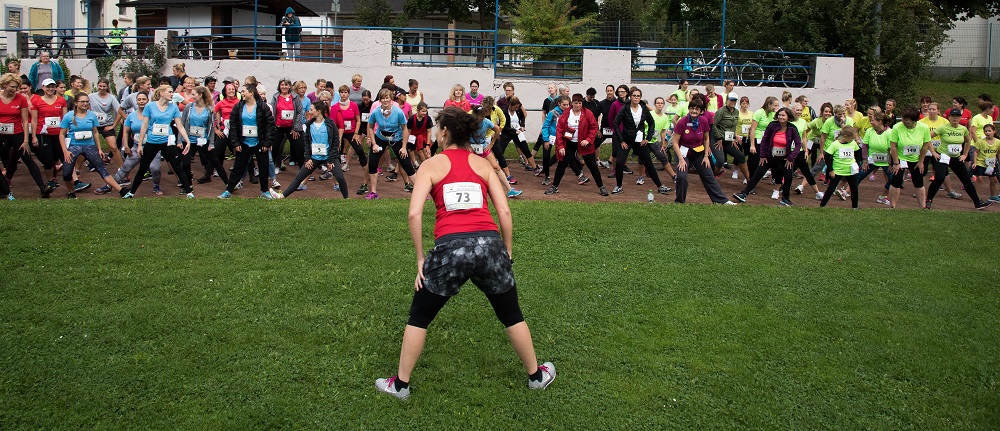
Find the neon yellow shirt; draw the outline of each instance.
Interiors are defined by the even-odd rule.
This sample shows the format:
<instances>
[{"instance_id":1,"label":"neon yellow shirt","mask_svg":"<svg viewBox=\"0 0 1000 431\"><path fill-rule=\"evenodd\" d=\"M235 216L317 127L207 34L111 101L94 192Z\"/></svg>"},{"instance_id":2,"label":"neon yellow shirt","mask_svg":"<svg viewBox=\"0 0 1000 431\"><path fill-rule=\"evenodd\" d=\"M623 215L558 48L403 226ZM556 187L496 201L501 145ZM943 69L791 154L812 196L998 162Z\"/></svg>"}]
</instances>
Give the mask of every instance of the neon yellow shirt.
<instances>
[{"instance_id":1,"label":"neon yellow shirt","mask_svg":"<svg viewBox=\"0 0 1000 431\"><path fill-rule=\"evenodd\" d=\"M757 122L757 126L755 130L755 139L758 141L762 139L764 132L767 127L775 118L776 112L765 113L765 109L761 108L754 112L753 116L753 120Z\"/></svg>"},{"instance_id":2,"label":"neon yellow shirt","mask_svg":"<svg viewBox=\"0 0 1000 431\"><path fill-rule=\"evenodd\" d=\"M868 145L868 154L870 162L876 166L888 166L889 156L889 152L888 129L884 129L882 133L878 133L871 127L864 136L863 142Z\"/></svg>"},{"instance_id":3,"label":"neon yellow shirt","mask_svg":"<svg viewBox=\"0 0 1000 431\"><path fill-rule=\"evenodd\" d=\"M840 130L845 126L851 126L855 125L851 117L845 117L845 121L843 126L838 126L836 123L836 117L834 116L825 121L821 129L821 134L826 134L827 136L823 147L824 149L830 145L838 139L840 134Z\"/></svg>"},{"instance_id":4,"label":"neon yellow shirt","mask_svg":"<svg viewBox=\"0 0 1000 431\"><path fill-rule=\"evenodd\" d=\"M851 141L844 143L839 141L826 145L825 152L833 158L833 171L838 175L847 176L851 175L851 166L856 162L855 157L855 152L861 150L856 141Z\"/></svg>"},{"instance_id":5,"label":"neon yellow shirt","mask_svg":"<svg viewBox=\"0 0 1000 431\"><path fill-rule=\"evenodd\" d=\"M922 118L918 121L928 126L929 130L936 131L940 127L944 126L949 124L949 122L945 117L938 116L936 120L932 121L927 117ZM931 141L932 147L936 149L940 146L941 142L940 137L934 136ZM928 155L930 155L928 151Z\"/></svg>"},{"instance_id":6,"label":"neon yellow shirt","mask_svg":"<svg viewBox=\"0 0 1000 431\"><path fill-rule=\"evenodd\" d=\"M746 112L740 111L739 116L737 132L737 136L746 137L749 135L750 129L753 119L753 113L749 111Z\"/></svg>"},{"instance_id":7,"label":"neon yellow shirt","mask_svg":"<svg viewBox=\"0 0 1000 431\"><path fill-rule=\"evenodd\" d=\"M1000 149L1000 140L994 138L991 143L985 139L981 139L972 145L977 149L976 166L987 168L992 166L996 169L998 152Z\"/></svg>"},{"instance_id":8,"label":"neon yellow shirt","mask_svg":"<svg viewBox=\"0 0 1000 431\"><path fill-rule=\"evenodd\" d=\"M993 124L993 118L988 115L985 117L981 114L973 117L970 121L969 126L970 129L974 129L976 134L976 138L981 139L985 138L983 127L988 124Z\"/></svg>"},{"instance_id":9,"label":"neon yellow shirt","mask_svg":"<svg viewBox=\"0 0 1000 431\"><path fill-rule=\"evenodd\" d=\"M920 157L919 151L925 143L930 141L930 129L924 124L919 122L915 123L912 129L908 128L901 122L894 125L890 132L889 141L897 143L898 156L901 161L914 162L918 162Z\"/></svg>"},{"instance_id":10,"label":"neon yellow shirt","mask_svg":"<svg viewBox=\"0 0 1000 431\"><path fill-rule=\"evenodd\" d=\"M941 140L941 146L937 149L939 153L947 154L950 157L961 157L966 138L970 133L968 129L962 126L951 127L950 123L936 129L935 132Z\"/></svg>"}]
</instances>

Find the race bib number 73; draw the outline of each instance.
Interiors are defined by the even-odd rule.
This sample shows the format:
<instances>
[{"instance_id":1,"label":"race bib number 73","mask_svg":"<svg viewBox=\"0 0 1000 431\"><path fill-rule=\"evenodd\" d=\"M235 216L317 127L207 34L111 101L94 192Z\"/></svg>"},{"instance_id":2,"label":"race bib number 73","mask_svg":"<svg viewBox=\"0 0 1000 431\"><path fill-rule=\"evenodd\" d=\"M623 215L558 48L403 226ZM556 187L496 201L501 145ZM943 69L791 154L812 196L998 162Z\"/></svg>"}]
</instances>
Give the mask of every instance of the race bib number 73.
<instances>
[{"instance_id":1,"label":"race bib number 73","mask_svg":"<svg viewBox=\"0 0 1000 431\"><path fill-rule=\"evenodd\" d=\"M480 184L472 182L458 182L443 185L443 198L446 210L450 211L474 209L483 207L483 192Z\"/></svg>"}]
</instances>

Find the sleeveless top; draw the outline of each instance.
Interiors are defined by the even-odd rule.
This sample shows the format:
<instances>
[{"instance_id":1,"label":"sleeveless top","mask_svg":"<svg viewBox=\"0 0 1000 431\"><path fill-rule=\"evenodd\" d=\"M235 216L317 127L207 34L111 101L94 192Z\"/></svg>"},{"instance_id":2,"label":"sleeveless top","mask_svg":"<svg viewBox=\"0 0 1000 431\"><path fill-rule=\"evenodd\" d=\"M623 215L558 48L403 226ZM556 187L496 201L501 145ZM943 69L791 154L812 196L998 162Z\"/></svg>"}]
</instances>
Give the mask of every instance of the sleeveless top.
<instances>
[{"instance_id":1,"label":"sleeveless top","mask_svg":"<svg viewBox=\"0 0 1000 431\"><path fill-rule=\"evenodd\" d=\"M449 149L442 152L451 161L451 168L447 175L430 190L437 210L434 231L435 239L451 234L485 231L500 231L490 213L487 199L488 191L488 183L472 169L469 163L470 151L462 149Z\"/></svg>"}]
</instances>

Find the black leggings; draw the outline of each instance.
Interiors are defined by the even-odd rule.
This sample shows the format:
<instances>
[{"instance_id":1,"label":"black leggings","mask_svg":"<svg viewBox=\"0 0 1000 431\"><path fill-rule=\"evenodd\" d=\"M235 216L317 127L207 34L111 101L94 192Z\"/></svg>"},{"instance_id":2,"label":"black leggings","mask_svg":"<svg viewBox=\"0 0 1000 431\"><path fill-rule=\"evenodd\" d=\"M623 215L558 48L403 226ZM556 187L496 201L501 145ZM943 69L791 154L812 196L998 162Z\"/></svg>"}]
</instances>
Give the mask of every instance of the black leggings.
<instances>
[{"instance_id":1,"label":"black leggings","mask_svg":"<svg viewBox=\"0 0 1000 431\"><path fill-rule=\"evenodd\" d=\"M305 164L302 165L296 176L284 191L283 195L287 197L296 191L300 184L322 164L327 163L323 161L312 160L314 166L310 169L305 167ZM341 165L338 154L327 159L332 162L333 166L332 172L339 185L341 193L344 199L348 199L348 187Z\"/></svg>"},{"instance_id":2,"label":"black leggings","mask_svg":"<svg viewBox=\"0 0 1000 431\"><path fill-rule=\"evenodd\" d=\"M843 180L847 182L851 193L852 208L858 208L859 199L858 192L858 187L859 177L856 175L837 175L831 179L828 188L825 193L820 205L821 207L825 207L833 194L837 189L838 184Z\"/></svg>"},{"instance_id":3,"label":"black leggings","mask_svg":"<svg viewBox=\"0 0 1000 431\"><path fill-rule=\"evenodd\" d=\"M241 150L235 152L235 157L232 174L229 179L226 190L232 193L239 182L242 178L249 170L254 155L257 163L259 186L262 192L268 192L268 153L262 150L261 145L251 147L244 145L239 145L237 148Z\"/></svg>"},{"instance_id":4,"label":"black leggings","mask_svg":"<svg viewBox=\"0 0 1000 431\"><path fill-rule=\"evenodd\" d=\"M787 157L772 157L765 160L764 165L759 165L755 172L744 188L740 193L748 194L755 189L756 186L766 173L769 168L772 172L774 180L782 179L781 192L781 196L787 200L789 197L791 179L794 169L786 169Z\"/></svg>"},{"instance_id":5,"label":"black leggings","mask_svg":"<svg viewBox=\"0 0 1000 431\"><path fill-rule=\"evenodd\" d=\"M452 296L437 295L425 288L417 291L414 295L407 324L418 328L427 329L429 325ZM489 301L497 317L506 329L524 321L523 315L518 303L516 287L500 294L486 294Z\"/></svg>"},{"instance_id":6,"label":"black leggings","mask_svg":"<svg viewBox=\"0 0 1000 431\"><path fill-rule=\"evenodd\" d=\"M197 146L197 151L203 164L206 164L206 176L210 176L213 169L219 176L223 183L228 183L228 176L224 167L217 154L218 147L213 147L211 150L207 144L201 146ZM190 160L186 169L190 172Z\"/></svg>"},{"instance_id":7,"label":"black leggings","mask_svg":"<svg viewBox=\"0 0 1000 431\"><path fill-rule=\"evenodd\" d=\"M492 149L493 153L497 160L498 164L502 169L508 167L506 159L504 155L508 144L513 141L518 150L527 157L530 157L531 153L527 143L520 141L515 133L502 132Z\"/></svg>"},{"instance_id":8,"label":"black leggings","mask_svg":"<svg viewBox=\"0 0 1000 431\"><path fill-rule=\"evenodd\" d=\"M182 165L180 154L181 150L176 145L147 143L142 147L143 151L141 158L138 172L128 192L135 194L144 179L145 174L149 171L150 165L155 157L162 153L163 157L169 162L180 181L182 185L182 189L186 194L192 191L190 180L184 172Z\"/></svg>"},{"instance_id":9,"label":"black leggings","mask_svg":"<svg viewBox=\"0 0 1000 431\"><path fill-rule=\"evenodd\" d=\"M901 168L897 173L892 176L891 186L898 189L902 188L905 177L905 171L908 169L911 175L911 181L915 188L920 188L924 187L924 180L923 175L918 169L920 162L908 162L908 168Z\"/></svg>"},{"instance_id":10,"label":"black leggings","mask_svg":"<svg viewBox=\"0 0 1000 431\"><path fill-rule=\"evenodd\" d=\"M712 152L715 157L715 167L722 167L727 161L727 155L732 156L735 164L740 165L746 163L746 158L741 150L734 145L733 141L727 141L723 140L721 149L715 146L712 146Z\"/></svg>"},{"instance_id":11,"label":"black leggings","mask_svg":"<svg viewBox=\"0 0 1000 431\"><path fill-rule=\"evenodd\" d=\"M657 187L663 186L651 159L650 150L650 146L655 144L642 145L639 143L630 143L628 148L621 148L620 144L613 144L616 151L616 164L615 168L616 186L621 187L623 179L625 166L630 150L635 153L639 162L646 168L647 174L653 181Z\"/></svg>"},{"instance_id":12,"label":"black leggings","mask_svg":"<svg viewBox=\"0 0 1000 431\"><path fill-rule=\"evenodd\" d=\"M936 161L934 163L935 177L931 184L926 196L929 202L937 193L947 176L949 167L960 180L975 206L979 206L981 202L974 184L971 180L971 176L964 163L957 156L950 159L950 163L946 164Z\"/></svg>"},{"instance_id":13,"label":"black leggings","mask_svg":"<svg viewBox=\"0 0 1000 431\"><path fill-rule=\"evenodd\" d=\"M6 180L11 180L16 170L19 159L26 166L30 174L41 191L45 189L45 184L40 171L37 165L31 155L30 151L22 151L21 147L24 142L25 134L16 134L14 135L0 135L0 143L2 143L2 151L5 155L6 159Z\"/></svg>"},{"instance_id":14,"label":"black leggings","mask_svg":"<svg viewBox=\"0 0 1000 431\"><path fill-rule=\"evenodd\" d=\"M290 160L295 162L299 167L303 163L304 151L302 140L302 133L299 133L299 138L292 138L292 126L287 127L276 127L276 132L272 142L271 151L272 159L276 167L280 166L283 160L284 144L286 138L290 144Z\"/></svg>"},{"instance_id":15,"label":"black leggings","mask_svg":"<svg viewBox=\"0 0 1000 431\"><path fill-rule=\"evenodd\" d=\"M63 153L62 146L59 140L59 135L41 134L36 135L39 146L32 146L33 151L45 170L51 170L57 165L61 164L65 157Z\"/></svg>"},{"instance_id":16,"label":"black leggings","mask_svg":"<svg viewBox=\"0 0 1000 431\"><path fill-rule=\"evenodd\" d=\"M565 155L558 163L552 185L558 187L564 174L567 165L577 158L579 144L568 140L565 140ZM595 183L599 188L604 186L596 161L596 154L583 155L583 158L594 179Z\"/></svg>"},{"instance_id":17,"label":"black leggings","mask_svg":"<svg viewBox=\"0 0 1000 431\"><path fill-rule=\"evenodd\" d=\"M800 151L798 156L795 161L795 169L798 169L806 180L809 185L814 186L816 185L816 181L806 160L804 152ZM794 173L794 168L790 173ZM789 179L791 178L789 174Z\"/></svg>"},{"instance_id":18,"label":"black leggings","mask_svg":"<svg viewBox=\"0 0 1000 431\"><path fill-rule=\"evenodd\" d=\"M554 150L554 145L550 146L546 144L543 150L543 156L542 165L544 177L548 178L550 175L550 167L558 162L558 159L552 154ZM576 157L568 160L568 163L573 172L578 176L582 174L582 167Z\"/></svg>"},{"instance_id":19,"label":"black leggings","mask_svg":"<svg viewBox=\"0 0 1000 431\"><path fill-rule=\"evenodd\" d=\"M375 145L382 148L380 152L373 152L373 145L369 150L370 163L368 165L368 170L369 174L375 174L378 172L379 164L382 156L390 146L396 155L400 154L402 147L402 141L397 141L391 143L382 139L381 137L375 135ZM412 177L415 173L409 152L407 157L398 157L399 164L408 176Z\"/></svg>"},{"instance_id":20,"label":"black leggings","mask_svg":"<svg viewBox=\"0 0 1000 431\"><path fill-rule=\"evenodd\" d=\"M759 154L750 152L751 142L755 140L753 136L747 136L749 137L744 137L741 145L741 149L746 158L749 177L754 177L756 170L759 166L760 159Z\"/></svg>"},{"instance_id":21,"label":"black leggings","mask_svg":"<svg viewBox=\"0 0 1000 431\"><path fill-rule=\"evenodd\" d=\"M366 167L368 163L368 157L361 143L354 141L355 133L345 133L342 140L342 144L344 147L344 151L340 154L346 154L346 145L350 145L359 158L359 162L362 167ZM364 135L356 135L360 136L364 139Z\"/></svg>"}]
</instances>

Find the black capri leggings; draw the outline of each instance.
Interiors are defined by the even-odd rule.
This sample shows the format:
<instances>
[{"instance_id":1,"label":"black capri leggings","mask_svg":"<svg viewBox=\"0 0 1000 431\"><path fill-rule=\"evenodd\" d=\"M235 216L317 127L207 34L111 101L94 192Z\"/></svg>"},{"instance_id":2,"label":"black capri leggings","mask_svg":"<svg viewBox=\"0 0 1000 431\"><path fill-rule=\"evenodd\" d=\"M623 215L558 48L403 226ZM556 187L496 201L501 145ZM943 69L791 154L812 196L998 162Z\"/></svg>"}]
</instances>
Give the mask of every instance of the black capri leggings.
<instances>
[{"instance_id":1,"label":"black capri leggings","mask_svg":"<svg viewBox=\"0 0 1000 431\"><path fill-rule=\"evenodd\" d=\"M32 149L45 170L50 170L61 163L65 156L64 155L61 144L59 141L59 135L41 134L37 134L38 146L32 146Z\"/></svg>"},{"instance_id":2,"label":"black capri leggings","mask_svg":"<svg viewBox=\"0 0 1000 431\"><path fill-rule=\"evenodd\" d=\"M515 133L501 132L496 144L493 146L492 151L497 160L499 166L503 169L508 167L506 159L504 155L508 144L513 141L516 147L523 154L530 158L531 151L526 142L523 142L518 139Z\"/></svg>"},{"instance_id":3,"label":"black capri leggings","mask_svg":"<svg viewBox=\"0 0 1000 431\"><path fill-rule=\"evenodd\" d=\"M924 181L923 174L918 169L920 162L908 162L908 168L901 168L892 178L891 186L897 188L897 189L902 188L905 177L904 171L908 169L911 175L912 184L916 188L920 188L924 187Z\"/></svg>"},{"instance_id":4,"label":"black capri leggings","mask_svg":"<svg viewBox=\"0 0 1000 431\"><path fill-rule=\"evenodd\" d=\"M369 154L370 162L368 165L368 170L369 174L376 174L378 171L380 159L389 147L399 156L403 145L402 141L390 142L384 140L376 134L375 139L375 145L381 147L381 151L375 153L371 147ZM406 157L398 157L399 163L402 167L408 176L412 177L415 173L410 156Z\"/></svg>"},{"instance_id":5,"label":"black capri leggings","mask_svg":"<svg viewBox=\"0 0 1000 431\"><path fill-rule=\"evenodd\" d=\"M417 291L414 295L407 324L419 328L426 329L446 303L452 297L435 294L425 288ZM516 286L503 293L486 295L497 317L506 329L524 321L523 314L519 306Z\"/></svg>"},{"instance_id":6,"label":"black capri leggings","mask_svg":"<svg viewBox=\"0 0 1000 431\"><path fill-rule=\"evenodd\" d=\"M366 152L363 147L362 144L354 140L355 133L344 133L341 143L344 147L341 154L346 154L346 145L350 145L351 147L357 155L361 166L366 167L368 163L368 158ZM357 135L359 136L364 137L364 135Z\"/></svg>"}]
</instances>

